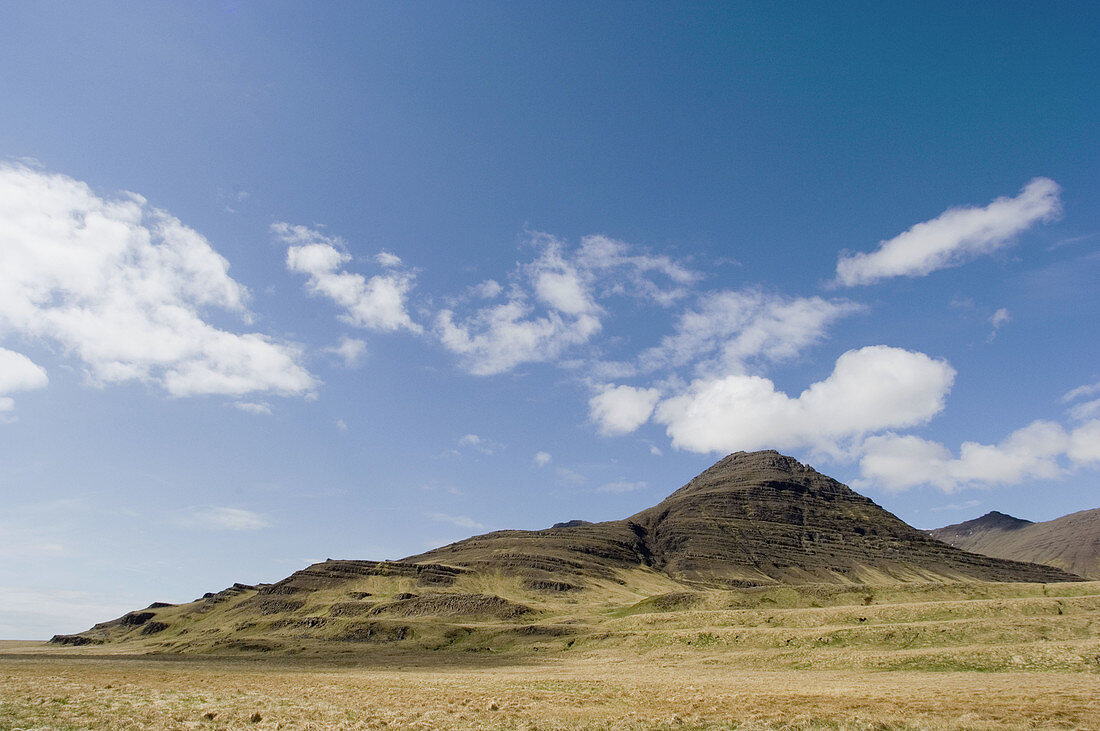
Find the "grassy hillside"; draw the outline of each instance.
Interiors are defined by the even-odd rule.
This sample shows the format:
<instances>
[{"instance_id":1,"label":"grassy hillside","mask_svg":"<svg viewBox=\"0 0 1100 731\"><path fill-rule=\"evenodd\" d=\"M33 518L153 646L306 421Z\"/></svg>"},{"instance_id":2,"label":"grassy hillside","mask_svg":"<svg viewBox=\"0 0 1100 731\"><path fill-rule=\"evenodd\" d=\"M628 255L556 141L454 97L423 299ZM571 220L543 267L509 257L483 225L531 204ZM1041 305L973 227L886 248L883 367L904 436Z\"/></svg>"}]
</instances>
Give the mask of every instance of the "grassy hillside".
<instances>
[{"instance_id":1,"label":"grassy hillside","mask_svg":"<svg viewBox=\"0 0 1100 731\"><path fill-rule=\"evenodd\" d=\"M998 558L1049 565L1091 579L1100 579L1100 508L1078 512L1050 521L1033 523L994 512L974 520L929 531L933 537L964 550Z\"/></svg>"}]
</instances>

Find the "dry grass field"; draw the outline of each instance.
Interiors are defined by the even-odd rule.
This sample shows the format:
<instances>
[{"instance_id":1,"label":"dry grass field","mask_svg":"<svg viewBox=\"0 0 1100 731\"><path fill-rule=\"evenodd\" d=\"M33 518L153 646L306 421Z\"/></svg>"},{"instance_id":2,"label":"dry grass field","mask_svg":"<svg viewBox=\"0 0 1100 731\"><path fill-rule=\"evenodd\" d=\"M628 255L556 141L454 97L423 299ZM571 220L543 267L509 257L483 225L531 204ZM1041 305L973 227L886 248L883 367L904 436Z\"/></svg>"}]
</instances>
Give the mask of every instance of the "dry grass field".
<instances>
[{"instance_id":1,"label":"dry grass field","mask_svg":"<svg viewBox=\"0 0 1100 731\"><path fill-rule=\"evenodd\" d=\"M255 728L312 729L393 728L641 729L658 728L1100 728L1100 677L1094 674L1054 672L974 672L751 670L724 665L719 657L659 659L610 653L517 664L494 664L488 659L426 667L414 658L392 657L387 663L313 663L265 658L261 662L238 659L4 658L0 663L0 728Z\"/></svg>"},{"instance_id":2,"label":"dry grass field","mask_svg":"<svg viewBox=\"0 0 1100 731\"><path fill-rule=\"evenodd\" d=\"M441 645L430 631L441 620L418 616L409 640L338 645L321 637L285 638L285 651L259 652L227 648L186 655L160 654L140 634L134 642L76 647L36 644L0 645L0 729L165 728L539 728L543 729L742 728L1100 728L1100 582L1069 584L936 584L865 588L785 587L753 592L721 591L660 595L632 604L578 605L530 618L470 620L459 640Z\"/></svg>"}]
</instances>

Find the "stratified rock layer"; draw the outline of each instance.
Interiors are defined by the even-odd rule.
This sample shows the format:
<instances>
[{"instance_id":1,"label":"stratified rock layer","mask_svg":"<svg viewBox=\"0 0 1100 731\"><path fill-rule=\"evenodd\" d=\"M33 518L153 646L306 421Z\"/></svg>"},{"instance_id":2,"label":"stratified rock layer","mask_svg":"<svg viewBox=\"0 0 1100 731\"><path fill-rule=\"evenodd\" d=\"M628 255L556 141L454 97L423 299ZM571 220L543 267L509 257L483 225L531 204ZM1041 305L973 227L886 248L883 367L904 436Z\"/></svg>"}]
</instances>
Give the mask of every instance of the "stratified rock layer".
<instances>
[{"instance_id":1,"label":"stratified rock layer","mask_svg":"<svg viewBox=\"0 0 1100 731\"><path fill-rule=\"evenodd\" d=\"M932 580L1063 581L1076 578L1052 567L994 559L958 550L914 529L864 496L796 460L772 451L728 455L656 506L621 521L563 525L540 531L502 531L474 537L406 560L413 562L431 562L480 570L489 569L530 574L535 581L550 576L611 576L616 568L643 564L679 580L726 587L767 583L830 583Z\"/></svg>"}]
</instances>

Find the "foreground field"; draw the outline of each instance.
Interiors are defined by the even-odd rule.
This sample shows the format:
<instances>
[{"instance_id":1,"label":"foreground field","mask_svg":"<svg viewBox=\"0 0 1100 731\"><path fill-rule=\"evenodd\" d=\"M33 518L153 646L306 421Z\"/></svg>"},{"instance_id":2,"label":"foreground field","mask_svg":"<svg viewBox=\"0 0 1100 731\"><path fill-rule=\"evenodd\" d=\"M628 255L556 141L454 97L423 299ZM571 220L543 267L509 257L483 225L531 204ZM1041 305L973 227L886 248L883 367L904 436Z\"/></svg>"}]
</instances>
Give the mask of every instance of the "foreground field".
<instances>
[{"instance_id":1,"label":"foreground field","mask_svg":"<svg viewBox=\"0 0 1100 731\"><path fill-rule=\"evenodd\" d=\"M195 643L202 652L164 653L175 642L130 626L123 641L73 646L0 643L0 729L31 728L423 728L614 729L673 728L1100 728L1100 582L1055 584L934 583L879 586L810 586L652 594L641 601L565 599L516 617L406 616L407 630L340 641L327 634L343 617L325 623L309 604L297 609L303 619L249 629L243 641ZM225 601L176 631L185 639L216 619L237 623L234 604ZM372 585L373 596L404 587ZM209 637L226 636L215 626Z\"/></svg>"},{"instance_id":2,"label":"foreground field","mask_svg":"<svg viewBox=\"0 0 1100 731\"><path fill-rule=\"evenodd\" d=\"M1027 672L1001 673L950 672L756 671L724 667L713 660L684 659L653 662L639 657L591 656L530 664L496 666L485 660L466 665L418 666L415 658L392 658L388 667L295 662L290 660L74 658L8 655L0 660L0 728L216 728L237 727L298 729L389 728L570 728L745 728L768 727L821 728L1100 728L1100 676L1079 673Z\"/></svg>"}]
</instances>

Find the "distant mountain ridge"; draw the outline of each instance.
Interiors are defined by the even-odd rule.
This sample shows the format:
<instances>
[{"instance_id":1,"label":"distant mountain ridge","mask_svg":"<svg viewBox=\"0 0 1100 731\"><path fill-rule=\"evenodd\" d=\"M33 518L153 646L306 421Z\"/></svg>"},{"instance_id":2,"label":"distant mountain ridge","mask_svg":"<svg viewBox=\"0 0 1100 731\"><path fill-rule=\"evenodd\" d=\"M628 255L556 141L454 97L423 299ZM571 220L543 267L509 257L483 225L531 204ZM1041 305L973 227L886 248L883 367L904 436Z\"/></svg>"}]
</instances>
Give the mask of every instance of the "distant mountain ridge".
<instances>
[{"instance_id":1,"label":"distant mountain ridge","mask_svg":"<svg viewBox=\"0 0 1100 731\"><path fill-rule=\"evenodd\" d=\"M578 606L625 607L652 598L670 606L688 602L701 590L765 590L803 584L826 594L901 583L936 585L982 582L1080 582L1080 577L1052 567L988 557L954 548L912 527L852 489L777 451L731 454L652 507L621 520L593 523L575 519L538 531L505 530L477 536L398 561L330 560L309 566L274 584L251 586L240 584L183 605L156 604L77 634L54 637L55 644L98 644L121 641L169 652L292 650L296 646L415 641L426 647L441 648L502 632L523 640L574 633L575 628L530 624Z\"/></svg>"},{"instance_id":2,"label":"distant mountain ridge","mask_svg":"<svg viewBox=\"0 0 1100 731\"><path fill-rule=\"evenodd\" d=\"M1032 522L994 511L975 519L929 531L931 536L964 550L999 558L1050 565L1092 579L1100 579L1100 508L1078 512L1049 521Z\"/></svg>"}]
</instances>

